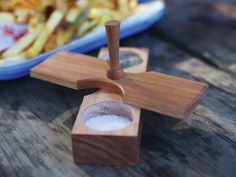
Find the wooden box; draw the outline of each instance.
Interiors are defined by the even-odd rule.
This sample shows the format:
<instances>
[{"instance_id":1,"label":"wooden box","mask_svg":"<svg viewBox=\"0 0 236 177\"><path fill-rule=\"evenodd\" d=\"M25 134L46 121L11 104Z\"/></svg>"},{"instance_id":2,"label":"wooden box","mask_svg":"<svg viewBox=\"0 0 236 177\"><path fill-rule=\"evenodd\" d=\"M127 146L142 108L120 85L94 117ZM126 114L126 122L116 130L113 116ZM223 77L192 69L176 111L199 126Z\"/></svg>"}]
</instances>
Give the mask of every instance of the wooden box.
<instances>
[{"instance_id":1,"label":"wooden box","mask_svg":"<svg viewBox=\"0 0 236 177\"><path fill-rule=\"evenodd\" d=\"M130 106L121 104L128 109L124 111L132 114L131 118L132 120L128 127L120 130L110 131L99 131L86 127L84 124L83 115L84 109L82 108L78 116L76 124L72 131L72 141L73 155L75 163L89 164L112 165L116 165L120 164L125 165L133 165L137 163L139 159L140 142L141 134L141 127L140 112L137 108L135 111ZM97 103L102 107L106 109L106 104L113 104L110 102L105 102ZM85 96L84 102L90 101L91 95L90 95L88 100ZM124 108L117 108L121 111ZM113 103L117 105L118 103Z\"/></svg>"}]
</instances>

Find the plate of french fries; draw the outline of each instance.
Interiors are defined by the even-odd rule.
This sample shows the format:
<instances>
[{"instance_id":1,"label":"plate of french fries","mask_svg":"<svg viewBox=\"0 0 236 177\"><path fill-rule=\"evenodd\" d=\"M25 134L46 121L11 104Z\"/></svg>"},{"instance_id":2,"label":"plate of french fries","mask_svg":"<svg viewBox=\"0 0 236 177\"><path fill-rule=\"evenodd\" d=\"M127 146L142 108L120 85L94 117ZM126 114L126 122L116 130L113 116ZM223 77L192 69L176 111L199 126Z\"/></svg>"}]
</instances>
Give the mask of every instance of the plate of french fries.
<instances>
[{"instance_id":1,"label":"plate of french fries","mask_svg":"<svg viewBox=\"0 0 236 177\"><path fill-rule=\"evenodd\" d=\"M6 80L18 78L27 75L30 69L52 55L62 50L84 53L102 46L106 44L106 36L104 26L105 22L111 20L121 20L121 39L147 29L162 17L165 6L164 2L161 0L146 1L141 3L137 0L50 0L0 0L0 80Z\"/></svg>"}]
</instances>

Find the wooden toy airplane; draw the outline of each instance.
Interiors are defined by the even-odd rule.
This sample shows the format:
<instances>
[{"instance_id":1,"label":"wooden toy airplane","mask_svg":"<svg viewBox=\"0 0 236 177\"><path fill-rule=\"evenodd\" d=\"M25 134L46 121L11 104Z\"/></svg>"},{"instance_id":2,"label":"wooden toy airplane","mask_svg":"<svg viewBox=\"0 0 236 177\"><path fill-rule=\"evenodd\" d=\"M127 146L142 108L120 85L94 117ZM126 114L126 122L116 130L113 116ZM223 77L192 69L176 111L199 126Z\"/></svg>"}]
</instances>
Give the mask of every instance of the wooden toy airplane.
<instances>
[{"instance_id":1,"label":"wooden toy airplane","mask_svg":"<svg viewBox=\"0 0 236 177\"><path fill-rule=\"evenodd\" d=\"M123 98L123 102L135 106L175 117L183 119L189 116L193 110L200 102L207 92L208 85L202 83L160 73L156 72L130 73L123 72L123 69L119 63L119 33L120 21L110 21L105 24L107 35L110 61L109 64L109 69L107 62L101 60L97 60L97 58L85 55L66 52L60 52L33 68L30 73L31 76L40 79L64 86L79 90L79 89L92 88L102 88L111 90L116 93L120 94Z\"/></svg>"}]
</instances>

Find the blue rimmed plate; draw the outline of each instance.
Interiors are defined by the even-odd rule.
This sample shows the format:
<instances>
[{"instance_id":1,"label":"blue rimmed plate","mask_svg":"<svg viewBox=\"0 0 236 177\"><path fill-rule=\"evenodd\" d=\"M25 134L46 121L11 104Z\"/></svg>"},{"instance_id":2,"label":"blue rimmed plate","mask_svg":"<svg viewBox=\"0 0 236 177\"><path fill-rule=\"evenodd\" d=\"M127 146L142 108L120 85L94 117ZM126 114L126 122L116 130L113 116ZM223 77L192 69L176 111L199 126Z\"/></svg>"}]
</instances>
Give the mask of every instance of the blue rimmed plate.
<instances>
[{"instance_id":1,"label":"blue rimmed plate","mask_svg":"<svg viewBox=\"0 0 236 177\"><path fill-rule=\"evenodd\" d=\"M61 47L55 49L49 52L43 53L31 59L19 60L5 60L3 64L0 64L0 80L6 80L15 79L29 74L29 70L33 67L46 59L50 56L62 50L73 51L73 52L82 53L90 51L106 44L106 37L105 28L101 27L90 33L81 38L75 40ZM121 38L124 38L147 29L160 19L164 13L165 5L163 1L159 0L160 1L153 1L151 5L145 11L145 13L142 11L134 14L121 22Z\"/></svg>"}]
</instances>

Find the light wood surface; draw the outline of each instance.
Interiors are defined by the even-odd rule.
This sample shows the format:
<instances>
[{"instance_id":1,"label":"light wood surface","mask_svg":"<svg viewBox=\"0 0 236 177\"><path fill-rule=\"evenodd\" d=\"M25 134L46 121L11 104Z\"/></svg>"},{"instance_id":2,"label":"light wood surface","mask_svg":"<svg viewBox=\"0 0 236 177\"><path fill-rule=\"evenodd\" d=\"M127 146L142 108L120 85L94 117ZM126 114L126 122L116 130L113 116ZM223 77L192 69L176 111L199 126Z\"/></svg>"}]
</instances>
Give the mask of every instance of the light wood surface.
<instances>
[{"instance_id":1,"label":"light wood surface","mask_svg":"<svg viewBox=\"0 0 236 177\"><path fill-rule=\"evenodd\" d=\"M35 67L31 71L31 76L40 79L75 89L96 88L102 88L112 90L112 91L121 95L124 103L130 104L138 107L176 117L181 118L185 118L189 116L194 108L198 105L206 93L207 89L207 85L199 82L183 79L178 77L155 72L133 73L126 73L124 78L119 80L109 80L106 76L107 63L105 61L97 60L96 58L80 54L76 54L68 52L60 52Z\"/></svg>"},{"instance_id":2,"label":"light wood surface","mask_svg":"<svg viewBox=\"0 0 236 177\"><path fill-rule=\"evenodd\" d=\"M78 163L91 164L116 165L114 164L131 165L136 165L139 159L142 124L140 116L141 109L127 104L126 107L133 113L132 122L127 128L115 131L97 131L89 128L85 126L82 116L85 110L91 106L99 103L110 102L122 103L122 97L118 94L112 92L108 90L100 89L94 93L85 96L81 104L80 109L72 129L71 133L73 156L74 162ZM136 66L136 72L142 72L146 71L147 67L148 59L148 50L143 48L120 48L120 52L129 52L136 53L144 61ZM99 53L97 57L101 59L108 54L107 48L102 48ZM131 67L132 71L135 72L135 68ZM125 72L129 72L129 68L127 68Z\"/></svg>"}]
</instances>

